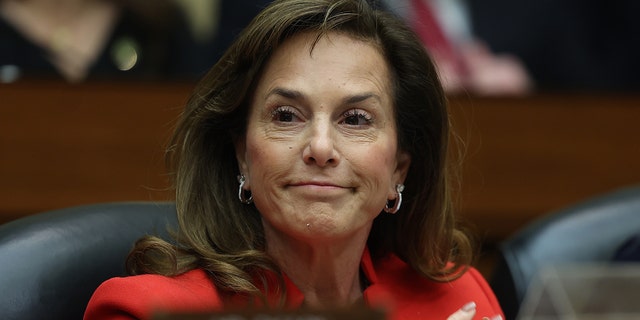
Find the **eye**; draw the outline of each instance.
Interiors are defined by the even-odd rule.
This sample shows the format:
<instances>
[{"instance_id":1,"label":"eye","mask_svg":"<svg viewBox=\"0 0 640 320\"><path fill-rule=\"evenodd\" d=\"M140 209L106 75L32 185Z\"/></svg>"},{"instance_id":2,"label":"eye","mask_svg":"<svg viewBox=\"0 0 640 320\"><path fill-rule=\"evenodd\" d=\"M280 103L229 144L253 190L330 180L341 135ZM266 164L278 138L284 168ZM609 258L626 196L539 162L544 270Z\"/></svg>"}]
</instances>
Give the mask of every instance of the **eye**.
<instances>
[{"instance_id":1,"label":"eye","mask_svg":"<svg viewBox=\"0 0 640 320\"><path fill-rule=\"evenodd\" d=\"M351 109L343 114L343 119L341 122L348 125L357 126L361 126L370 125L373 121L373 117L368 113L363 110L359 109Z\"/></svg>"},{"instance_id":2,"label":"eye","mask_svg":"<svg viewBox=\"0 0 640 320\"><path fill-rule=\"evenodd\" d=\"M299 120L299 118L296 113L295 109L289 106L280 106L273 110L271 114L272 118L273 121L282 122L293 122Z\"/></svg>"}]
</instances>

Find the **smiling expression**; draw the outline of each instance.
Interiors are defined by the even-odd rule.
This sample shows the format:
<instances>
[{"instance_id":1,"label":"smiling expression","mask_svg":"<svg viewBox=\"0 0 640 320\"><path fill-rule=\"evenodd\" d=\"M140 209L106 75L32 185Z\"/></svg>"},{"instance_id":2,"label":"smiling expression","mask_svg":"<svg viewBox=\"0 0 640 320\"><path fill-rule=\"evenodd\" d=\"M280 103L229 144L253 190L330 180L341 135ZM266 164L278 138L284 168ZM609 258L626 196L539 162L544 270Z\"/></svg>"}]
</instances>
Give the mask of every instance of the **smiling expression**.
<instances>
[{"instance_id":1,"label":"smiling expression","mask_svg":"<svg viewBox=\"0 0 640 320\"><path fill-rule=\"evenodd\" d=\"M387 62L374 44L358 40L342 33L330 33L320 38L312 49L316 33L302 33L290 38L277 49L266 64L252 97L245 139L236 144L237 156L241 172L247 177L245 188L252 191L254 203L262 215L265 228L297 239L312 238L317 240L350 237L358 234L367 235L374 219L380 213L388 199L396 199L395 185L403 182L410 162L409 155L398 150L390 76Z\"/></svg>"}]
</instances>

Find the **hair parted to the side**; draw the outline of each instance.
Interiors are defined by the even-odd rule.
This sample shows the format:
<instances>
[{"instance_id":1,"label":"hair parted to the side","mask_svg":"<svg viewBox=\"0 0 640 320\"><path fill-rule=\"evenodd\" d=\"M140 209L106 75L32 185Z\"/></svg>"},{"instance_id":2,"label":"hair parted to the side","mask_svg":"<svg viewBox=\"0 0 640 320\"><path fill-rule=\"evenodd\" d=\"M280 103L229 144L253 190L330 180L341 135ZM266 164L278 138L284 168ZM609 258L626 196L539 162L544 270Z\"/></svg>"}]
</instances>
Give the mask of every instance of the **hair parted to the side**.
<instances>
[{"instance_id":1,"label":"hair parted to the side","mask_svg":"<svg viewBox=\"0 0 640 320\"><path fill-rule=\"evenodd\" d=\"M131 274L150 273L174 275L196 268L206 269L219 289L260 296L259 288L253 283L261 270L280 271L266 253L260 214L254 206L242 204L237 197L238 183L236 177L239 173L233 141L244 138L248 111L253 88L259 79L262 68L273 52L287 39L301 32L316 32L319 37L331 32L338 32L375 45L386 59L392 72L394 103L400 149L410 153L411 163L405 184L403 208L395 215L381 214L375 220L367 245L375 259L393 252L422 275L437 281L450 280L460 275L471 261L471 241L457 227L452 211L449 187L448 155L449 121L445 97L434 66L418 38L401 20L388 13L374 9L366 0L275 0L256 17L200 82L190 98L178 124L167 152L167 159L174 181L179 228L176 234L177 246L150 236L138 241L128 260L128 269Z\"/></svg>"}]
</instances>

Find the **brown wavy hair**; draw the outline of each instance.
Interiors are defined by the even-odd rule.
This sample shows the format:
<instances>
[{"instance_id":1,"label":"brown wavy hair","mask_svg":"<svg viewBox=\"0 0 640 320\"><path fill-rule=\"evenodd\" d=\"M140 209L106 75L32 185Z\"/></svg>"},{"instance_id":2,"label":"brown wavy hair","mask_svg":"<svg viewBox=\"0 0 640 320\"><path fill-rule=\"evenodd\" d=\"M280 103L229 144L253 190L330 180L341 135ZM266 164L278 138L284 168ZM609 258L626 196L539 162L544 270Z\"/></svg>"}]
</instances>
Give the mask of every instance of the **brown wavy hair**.
<instances>
[{"instance_id":1,"label":"brown wavy hair","mask_svg":"<svg viewBox=\"0 0 640 320\"><path fill-rule=\"evenodd\" d=\"M167 152L167 161L173 177L179 226L174 244L151 236L139 240L126 262L130 274L151 273L174 275L196 268L204 268L219 289L255 295L261 295L254 282L264 269L279 272L278 268L265 252L265 240L260 214L254 206L240 203L237 196L239 172L233 142L244 137L250 97L264 65L274 51L287 39L300 32L316 32L319 37L332 32L338 32L375 45L385 57L392 72L394 105L399 148L410 153L411 161L403 194L403 208L395 215L382 213L374 221L367 245L375 260L390 254L395 254L423 276L438 281L447 281L460 276L471 262L472 252L471 240L457 227L452 210L448 153L450 126L445 96L433 63L419 39L400 19L384 11L375 9L366 0L275 0L256 17L199 83L189 100L176 128Z\"/></svg>"}]
</instances>

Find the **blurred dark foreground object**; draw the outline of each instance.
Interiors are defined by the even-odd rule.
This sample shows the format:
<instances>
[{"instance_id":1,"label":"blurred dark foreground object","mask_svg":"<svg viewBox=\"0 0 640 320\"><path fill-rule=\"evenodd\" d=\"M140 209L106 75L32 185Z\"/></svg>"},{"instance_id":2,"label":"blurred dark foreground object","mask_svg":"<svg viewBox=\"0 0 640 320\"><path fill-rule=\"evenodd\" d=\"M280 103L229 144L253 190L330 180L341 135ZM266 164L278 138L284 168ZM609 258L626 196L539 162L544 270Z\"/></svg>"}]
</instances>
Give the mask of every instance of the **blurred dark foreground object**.
<instances>
[{"instance_id":1,"label":"blurred dark foreground object","mask_svg":"<svg viewBox=\"0 0 640 320\"><path fill-rule=\"evenodd\" d=\"M540 218L533 222L501 244L496 266L490 283L508 319L515 319L527 292L533 280L545 268L555 266L606 263L611 262L623 243L640 230L640 185L602 195Z\"/></svg>"},{"instance_id":2,"label":"blurred dark foreground object","mask_svg":"<svg viewBox=\"0 0 640 320\"><path fill-rule=\"evenodd\" d=\"M522 320L543 320L556 319L605 320L609 319L626 320L633 320L640 319L640 305L637 300L640 295L640 264L601 264L579 264L545 268L533 282L528 291L517 319Z\"/></svg>"},{"instance_id":3,"label":"blurred dark foreground object","mask_svg":"<svg viewBox=\"0 0 640 320\"><path fill-rule=\"evenodd\" d=\"M3 290L3 297L0 301L0 319L9 320L48 319L82 319L86 305L96 288L104 281L112 277L125 275L125 260L134 242L139 238L147 234L158 235L168 240L167 227L176 225L175 210L173 203L144 202L121 202L79 206L37 214L0 225L0 261L2 261L2 272L0 276L0 286Z\"/></svg>"},{"instance_id":4,"label":"blurred dark foreground object","mask_svg":"<svg viewBox=\"0 0 640 320\"><path fill-rule=\"evenodd\" d=\"M295 320L349 320L356 319L379 320L387 319L383 311L369 308L364 305L359 306L353 306L349 308L345 308L324 310L291 310L287 311L261 310L246 310L228 311L216 313L201 313L187 314L183 313L171 314L159 314L153 317L153 320Z\"/></svg>"}]
</instances>

